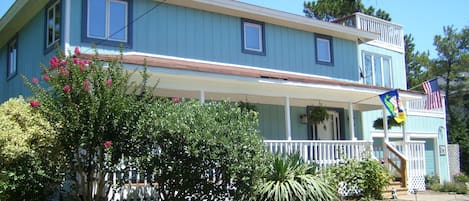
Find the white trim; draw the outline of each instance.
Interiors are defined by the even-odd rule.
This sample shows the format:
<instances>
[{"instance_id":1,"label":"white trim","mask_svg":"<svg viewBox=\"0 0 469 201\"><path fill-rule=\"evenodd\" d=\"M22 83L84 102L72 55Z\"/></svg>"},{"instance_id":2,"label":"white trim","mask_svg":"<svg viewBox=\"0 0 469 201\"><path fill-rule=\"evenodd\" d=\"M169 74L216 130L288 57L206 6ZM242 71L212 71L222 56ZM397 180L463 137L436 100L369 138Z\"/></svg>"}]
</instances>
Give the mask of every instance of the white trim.
<instances>
[{"instance_id":1,"label":"white trim","mask_svg":"<svg viewBox=\"0 0 469 201\"><path fill-rule=\"evenodd\" d=\"M63 38L64 44L64 52L65 56L68 56L69 52L68 51L70 48L70 24L71 6L71 0L65 0L65 12L63 16L65 17L64 26L64 31L63 35L64 39Z\"/></svg>"},{"instance_id":2,"label":"white trim","mask_svg":"<svg viewBox=\"0 0 469 201\"><path fill-rule=\"evenodd\" d=\"M263 37L262 29L262 25L260 24L249 22L245 21L244 23L243 21L243 26L244 42L243 40L244 47L242 47L246 50L259 52L263 52L263 40L262 35ZM257 28L258 30L258 43L259 49L248 48L247 45L247 40L246 27L250 27Z\"/></svg>"},{"instance_id":3,"label":"white trim","mask_svg":"<svg viewBox=\"0 0 469 201\"><path fill-rule=\"evenodd\" d=\"M356 141L357 139L355 135L355 129L354 120L353 103L351 102L349 102L349 106L348 110L349 114L349 127L351 138L352 141Z\"/></svg>"},{"instance_id":4,"label":"white trim","mask_svg":"<svg viewBox=\"0 0 469 201\"><path fill-rule=\"evenodd\" d=\"M438 133L428 133L412 132L408 132L406 133L409 137L410 138L438 138ZM402 132L389 132L388 134L389 138L403 138L403 136ZM382 138L384 137L384 133L382 132L376 131L372 131L371 137L377 137Z\"/></svg>"},{"instance_id":5,"label":"white trim","mask_svg":"<svg viewBox=\"0 0 469 201\"><path fill-rule=\"evenodd\" d=\"M200 100L199 98L200 103L204 104L205 102L205 92L202 88L200 91Z\"/></svg>"},{"instance_id":6,"label":"white trim","mask_svg":"<svg viewBox=\"0 0 469 201\"><path fill-rule=\"evenodd\" d=\"M332 63L331 39L326 38L319 36L317 36L316 39L316 50L319 52L317 53L318 57L317 60L321 62L330 63ZM326 60L322 59L319 57L320 53L318 53L323 51L325 51L327 52L328 58ZM325 50L321 50L319 44L320 42L324 42L327 43L327 49Z\"/></svg>"}]
</instances>

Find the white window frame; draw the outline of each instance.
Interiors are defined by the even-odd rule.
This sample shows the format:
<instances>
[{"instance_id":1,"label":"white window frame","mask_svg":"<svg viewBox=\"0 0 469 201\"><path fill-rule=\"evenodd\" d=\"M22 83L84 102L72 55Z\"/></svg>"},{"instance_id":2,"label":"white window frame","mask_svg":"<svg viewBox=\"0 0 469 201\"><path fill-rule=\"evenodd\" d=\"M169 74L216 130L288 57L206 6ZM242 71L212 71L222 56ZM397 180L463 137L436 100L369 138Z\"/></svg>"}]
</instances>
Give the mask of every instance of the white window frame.
<instances>
[{"instance_id":1,"label":"white window frame","mask_svg":"<svg viewBox=\"0 0 469 201\"><path fill-rule=\"evenodd\" d=\"M262 37L263 33L262 29L262 25L254 23L248 22L244 22L243 27L244 25L244 49L251 51L263 52L263 41ZM246 32L246 27L250 27L257 28L259 33L257 37L258 37L259 45L258 43L259 49L256 49L247 47L247 36L248 36Z\"/></svg>"},{"instance_id":2,"label":"white window frame","mask_svg":"<svg viewBox=\"0 0 469 201\"><path fill-rule=\"evenodd\" d=\"M9 79L13 77L17 74L17 70L18 52L18 41L17 37L16 37L9 42L8 41L7 56L7 79Z\"/></svg>"},{"instance_id":3,"label":"white window frame","mask_svg":"<svg viewBox=\"0 0 469 201\"><path fill-rule=\"evenodd\" d=\"M59 34L58 38L54 38L56 37L55 33L57 30L55 18L56 16L56 11L57 9L60 13L61 12L60 7L60 0L57 0L47 8L46 13L46 49L53 48L55 44L59 42L60 40L61 30L61 19L59 19L59 26L58 28ZM49 28L51 26L52 26L52 34L53 38L52 41L49 41L49 33L50 35ZM53 11L51 12L53 12L52 19L53 17L53 24L51 25L49 19L49 12Z\"/></svg>"},{"instance_id":4,"label":"white window frame","mask_svg":"<svg viewBox=\"0 0 469 201\"><path fill-rule=\"evenodd\" d=\"M97 39L114 41L121 42L128 42L129 33L128 32L128 26L127 28L128 23L129 7L129 2L121 0L105 0L106 5L105 16L105 36L103 37L99 37L90 35L90 20L91 20L89 15L90 13L90 2L91 1L87 0L87 14L86 12L87 18L87 28L86 33L88 38L93 39ZM111 38L111 36L116 33L110 33L110 8L111 2L124 4L126 9L125 10L125 14L124 18L125 20L124 24L125 26L122 31L125 33L125 39L123 40L115 39Z\"/></svg>"},{"instance_id":5,"label":"white window frame","mask_svg":"<svg viewBox=\"0 0 469 201\"><path fill-rule=\"evenodd\" d=\"M328 36L319 34L315 34L315 40L316 62L317 64L328 65L332 65L334 64L333 45L333 40L331 36ZM322 51L327 51L328 57L328 59L326 60L319 58L319 52ZM319 48L319 42L326 42L327 44L327 49L325 50Z\"/></svg>"},{"instance_id":6,"label":"white window frame","mask_svg":"<svg viewBox=\"0 0 469 201\"><path fill-rule=\"evenodd\" d=\"M367 76L372 76L372 81L371 85L376 86L393 88L394 87L393 78L393 71L392 58L388 56L373 53L364 51L362 55L362 62L364 74L363 81L364 84L368 84L370 83L366 83L366 80ZM379 57L380 64L381 70L381 85L377 85L376 77L375 58ZM384 68L384 60L388 60L389 62L389 66L390 86L386 86ZM366 72L365 59L366 56L370 56L371 62L371 74L368 72Z\"/></svg>"}]
</instances>

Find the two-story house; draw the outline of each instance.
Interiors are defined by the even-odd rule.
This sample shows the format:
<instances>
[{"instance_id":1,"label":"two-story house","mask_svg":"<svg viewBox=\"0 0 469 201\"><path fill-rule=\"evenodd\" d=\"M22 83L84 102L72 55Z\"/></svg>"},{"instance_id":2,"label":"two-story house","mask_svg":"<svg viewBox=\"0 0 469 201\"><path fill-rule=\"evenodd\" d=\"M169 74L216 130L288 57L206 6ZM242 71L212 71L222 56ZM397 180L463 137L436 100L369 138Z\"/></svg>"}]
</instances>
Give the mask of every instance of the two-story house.
<instances>
[{"instance_id":1,"label":"two-story house","mask_svg":"<svg viewBox=\"0 0 469 201\"><path fill-rule=\"evenodd\" d=\"M123 46L123 58L126 69L142 69L145 59L154 82L159 81L157 96L194 98L204 102L210 100L220 100L243 101L254 105L259 115L260 129L267 149L273 152L298 152L308 161L324 166L335 163L345 157L358 158L373 150L378 159L384 154L403 177L409 189L424 189L424 175L439 175L442 181L449 181L447 155L443 152L447 145L444 109L438 110L424 110L424 94L406 90L406 76L404 60L403 30L401 26L359 13L332 23L230 0L17 0L0 21L0 67L4 69L0 78L0 102L4 101L11 97L30 94L19 74L23 74L29 77L40 77L39 63L47 64L56 46L68 53L76 46L81 48L82 54L94 54L94 45L103 58L119 54L119 47ZM403 127L379 130L373 128L373 120L387 115L378 95L395 88L399 90L401 99L406 105L408 119ZM326 107L330 118L316 125L312 125L306 116L317 107Z\"/></svg>"}]
</instances>

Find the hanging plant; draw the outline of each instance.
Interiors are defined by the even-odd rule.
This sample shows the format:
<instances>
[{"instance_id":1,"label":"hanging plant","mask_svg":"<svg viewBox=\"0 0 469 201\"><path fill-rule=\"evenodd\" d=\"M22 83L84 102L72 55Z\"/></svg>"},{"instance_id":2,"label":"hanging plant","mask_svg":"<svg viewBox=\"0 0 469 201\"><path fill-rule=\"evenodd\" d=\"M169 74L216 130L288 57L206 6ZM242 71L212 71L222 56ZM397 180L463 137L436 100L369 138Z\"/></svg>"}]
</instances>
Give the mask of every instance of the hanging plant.
<instances>
[{"instance_id":1,"label":"hanging plant","mask_svg":"<svg viewBox=\"0 0 469 201\"><path fill-rule=\"evenodd\" d=\"M256 111L256 106L253 104L247 102L239 101L238 104L238 108L239 106L242 110L251 111Z\"/></svg>"},{"instance_id":2,"label":"hanging plant","mask_svg":"<svg viewBox=\"0 0 469 201\"><path fill-rule=\"evenodd\" d=\"M329 117L329 115L326 108L322 106L318 106L320 107L315 107L310 111L309 118L311 123L315 125L320 123L328 119Z\"/></svg>"},{"instance_id":3,"label":"hanging plant","mask_svg":"<svg viewBox=\"0 0 469 201\"><path fill-rule=\"evenodd\" d=\"M388 129L391 129L391 127L398 127L402 126L402 122L400 123L396 122L394 118L390 116L388 116L387 121L388 125ZM383 130L383 118L378 118L374 121L373 126L373 128L381 130Z\"/></svg>"}]
</instances>

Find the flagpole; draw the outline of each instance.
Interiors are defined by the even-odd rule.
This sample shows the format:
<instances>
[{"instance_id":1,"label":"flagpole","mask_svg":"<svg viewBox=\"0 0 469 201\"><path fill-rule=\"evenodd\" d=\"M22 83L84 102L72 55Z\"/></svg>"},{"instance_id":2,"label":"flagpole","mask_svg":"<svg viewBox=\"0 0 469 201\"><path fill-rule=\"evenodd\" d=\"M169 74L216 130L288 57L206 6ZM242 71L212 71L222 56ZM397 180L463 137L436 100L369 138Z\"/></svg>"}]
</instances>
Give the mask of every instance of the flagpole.
<instances>
[{"instance_id":1,"label":"flagpole","mask_svg":"<svg viewBox=\"0 0 469 201\"><path fill-rule=\"evenodd\" d=\"M369 100L376 97L376 96L380 96L378 95L373 95L375 96L368 97L355 102L352 104L356 104L364 101Z\"/></svg>"}]
</instances>

